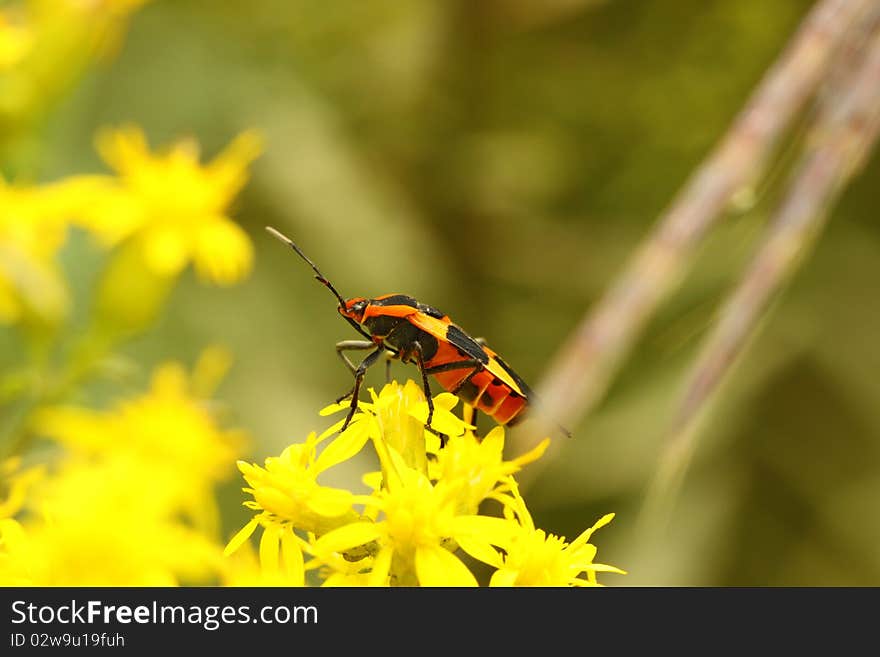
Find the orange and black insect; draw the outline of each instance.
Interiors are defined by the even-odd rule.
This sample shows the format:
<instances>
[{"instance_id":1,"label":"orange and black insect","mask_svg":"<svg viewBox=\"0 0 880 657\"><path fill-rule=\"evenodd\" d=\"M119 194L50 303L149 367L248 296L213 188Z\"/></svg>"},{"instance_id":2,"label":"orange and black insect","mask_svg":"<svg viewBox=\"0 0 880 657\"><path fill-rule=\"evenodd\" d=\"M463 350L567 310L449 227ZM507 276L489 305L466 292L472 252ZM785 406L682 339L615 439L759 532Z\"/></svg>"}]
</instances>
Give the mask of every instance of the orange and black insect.
<instances>
[{"instance_id":1,"label":"orange and black insect","mask_svg":"<svg viewBox=\"0 0 880 657\"><path fill-rule=\"evenodd\" d=\"M370 299L362 297L344 298L294 242L273 228L266 227L271 234L290 246L315 271L315 278L329 289L339 301L338 311L366 340L345 340L336 345L337 352L355 377L353 389L337 399L337 403L351 396L350 410L342 429L347 427L357 407L359 391L367 369L378 361L384 353L401 361L418 364L429 409L426 425L430 428L434 410L427 375L432 375L444 389L456 395L469 405L493 418L499 424L513 426L524 418L535 394L504 360L482 342L470 336L442 312L403 294L389 294ZM348 359L345 351L374 349L357 367Z\"/></svg>"}]
</instances>

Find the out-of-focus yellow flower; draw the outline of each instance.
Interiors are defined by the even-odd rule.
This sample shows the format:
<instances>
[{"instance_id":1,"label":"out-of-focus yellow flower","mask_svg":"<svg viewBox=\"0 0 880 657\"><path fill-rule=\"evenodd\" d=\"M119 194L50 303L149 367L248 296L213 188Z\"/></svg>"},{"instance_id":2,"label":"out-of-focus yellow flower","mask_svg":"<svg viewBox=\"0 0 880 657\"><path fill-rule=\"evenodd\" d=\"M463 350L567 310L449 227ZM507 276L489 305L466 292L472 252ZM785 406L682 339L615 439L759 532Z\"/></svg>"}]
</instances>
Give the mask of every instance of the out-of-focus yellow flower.
<instances>
[{"instance_id":1,"label":"out-of-focus yellow flower","mask_svg":"<svg viewBox=\"0 0 880 657\"><path fill-rule=\"evenodd\" d=\"M261 141L254 132L243 132L213 161L204 166L199 163L199 149L195 140L182 140L161 153L151 152L142 131L134 126L100 132L97 144L101 156L118 174L118 178L94 176L83 177L75 181L82 189L81 221L110 245L127 238L135 241L148 267L159 276L174 277L191 261L202 277L220 284L233 284L249 272L252 261L252 245L244 231L227 216L230 204L247 180L247 168L261 151Z\"/></svg>"},{"instance_id":2,"label":"out-of-focus yellow flower","mask_svg":"<svg viewBox=\"0 0 880 657\"><path fill-rule=\"evenodd\" d=\"M23 520L0 519L0 585L69 586L161 586L212 581L221 566L221 547L195 529L183 523L173 509L166 507L150 468L122 456L111 456L94 461L76 458L66 461L61 469L31 493L30 512Z\"/></svg>"},{"instance_id":3,"label":"out-of-focus yellow flower","mask_svg":"<svg viewBox=\"0 0 880 657\"><path fill-rule=\"evenodd\" d=\"M150 391L140 397L123 400L107 412L74 406L56 407L43 410L34 421L35 428L66 446L73 453L92 457L112 456L150 474L150 495L165 508L177 510L196 520L214 522L215 510L213 487L231 474L229 466L243 447L245 440L241 431L220 429L209 410L208 401L193 395L187 374L179 364L170 363L160 366L154 373Z\"/></svg>"},{"instance_id":4,"label":"out-of-focus yellow flower","mask_svg":"<svg viewBox=\"0 0 880 657\"><path fill-rule=\"evenodd\" d=\"M54 323L64 316L68 306L67 290L55 262L56 254L66 238L67 225L63 194L57 186L44 186L10 185L0 178L0 323L13 323L29 317L48 323Z\"/></svg>"},{"instance_id":5,"label":"out-of-focus yellow flower","mask_svg":"<svg viewBox=\"0 0 880 657\"><path fill-rule=\"evenodd\" d=\"M342 427L343 419L318 436L311 434L305 443L289 446L279 459L267 458L267 469L240 465L255 500L244 505L260 512L228 543L227 554L239 549L259 525L264 527L259 550L262 567L276 572L280 563L293 562L294 572L311 571L327 586L385 586L389 585L476 586L477 579L457 553L458 549L498 569L492 584L545 584L555 586L596 584L596 572L621 570L591 562L596 548L587 542L594 530L611 520L608 515L570 544L535 528L517 488L513 473L542 455L548 443L543 442L530 452L507 462L503 459L504 429L498 426L481 442L471 433L472 427L450 413L457 400L446 393L434 397L433 427L449 436L443 448L437 435L426 429L427 403L419 387L409 380L403 387L392 381L377 395L371 390L372 402L362 402L348 427L318 454L315 446ZM371 441L382 470L365 474L364 481L373 491L368 495L358 495L339 489L320 490L315 475L359 454L367 441ZM505 512L503 518L478 514L481 501L496 500ZM348 410L348 404L334 404L320 412L324 415ZM328 516L333 517L335 528L324 522ZM360 515L352 508L362 506Z\"/></svg>"}]
</instances>

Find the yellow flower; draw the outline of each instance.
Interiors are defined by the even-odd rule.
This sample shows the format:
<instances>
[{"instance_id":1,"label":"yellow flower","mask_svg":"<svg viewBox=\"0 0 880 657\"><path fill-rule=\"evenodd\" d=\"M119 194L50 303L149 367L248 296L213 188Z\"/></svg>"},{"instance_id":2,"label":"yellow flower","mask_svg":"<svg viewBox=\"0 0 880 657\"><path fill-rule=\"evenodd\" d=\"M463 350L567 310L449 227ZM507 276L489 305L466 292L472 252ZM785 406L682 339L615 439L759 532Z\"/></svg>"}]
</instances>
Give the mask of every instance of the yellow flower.
<instances>
[{"instance_id":1,"label":"yellow flower","mask_svg":"<svg viewBox=\"0 0 880 657\"><path fill-rule=\"evenodd\" d=\"M214 522L213 486L231 474L229 466L244 445L245 439L240 431L219 429L206 400L196 396L186 373L178 363L167 363L157 368L153 375L150 391L139 397L120 401L109 411L100 411L74 406L55 407L43 410L34 421L35 428L66 446L75 454L96 457L113 455L151 473L150 495L169 508L177 509L202 522ZM213 357L203 358L192 378L197 381L205 376L200 370L212 366Z\"/></svg>"},{"instance_id":2,"label":"yellow flower","mask_svg":"<svg viewBox=\"0 0 880 657\"><path fill-rule=\"evenodd\" d=\"M151 270L160 276L173 277L192 261L200 276L219 284L233 284L249 272L252 261L252 245L244 231L227 216L229 206L247 180L247 167L260 153L260 140L254 132L242 133L208 165L200 165L198 144L193 140L182 140L161 153L152 153L141 130L133 126L99 133L97 143L99 154L118 174L117 178L86 176L73 181L82 189L80 221L110 245L125 239L134 240Z\"/></svg>"},{"instance_id":3,"label":"yellow flower","mask_svg":"<svg viewBox=\"0 0 880 657\"><path fill-rule=\"evenodd\" d=\"M260 550L260 560L271 572L278 569L280 547L284 555L283 562L297 571L304 558L302 541L293 531L294 527L313 535L320 535L361 518L353 507L355 496L351 491L320 485L316 478L327 469L353 456L360 451L368 439L365 423L359 422L352 425L317 455L317 447L324 438L318 438L315 433L310 434L304 443L290 445L277 457L267 457L264 467L239 461L238 466L250 487L242 489L254 498L244 503L246 507L260 512L229 540L225 550L226 555L232 554L242 546L260 525L263 529Z\"/></svg>"},{"instance_id":4,"label":"yellow flower","mask_svg":"<svg viewBox=\"0 0 880 657\"><path fill-rule=\"evenodd\" d=\"M261 511L262 518L272 523L293 523L296 527L318 535L358 517L352 508L354 497L350 491L321 485L317 483L317 476L333 463L316 458L317 436L312 432L303 444L289 445L279 457L267 457L264 467L239 461L238 466L249 486L245 491L253 495L253 501L245 504L250 508ZM340 439L349 437L351 433L347 432Z\"/></svg>"},{"instance_id":5,"label":"yellow flower","mask_svg":"<svg viewBox=\"0 0 880 657\"><path fill-rule=\"evenodd\" d=\"M597 548L588 542L595 531L611 522L615 514L607 514L569 543L562 537L547 533L543 530L535 528L533 520L518 492L515 488L512 492L514 502L509 508L516 507L515 531L496 543L503 551L484 561L497 568L490 581L490 586L598 586L596 572L626 573L618 568L593 562Z\"/></svg>"}]
</instances>

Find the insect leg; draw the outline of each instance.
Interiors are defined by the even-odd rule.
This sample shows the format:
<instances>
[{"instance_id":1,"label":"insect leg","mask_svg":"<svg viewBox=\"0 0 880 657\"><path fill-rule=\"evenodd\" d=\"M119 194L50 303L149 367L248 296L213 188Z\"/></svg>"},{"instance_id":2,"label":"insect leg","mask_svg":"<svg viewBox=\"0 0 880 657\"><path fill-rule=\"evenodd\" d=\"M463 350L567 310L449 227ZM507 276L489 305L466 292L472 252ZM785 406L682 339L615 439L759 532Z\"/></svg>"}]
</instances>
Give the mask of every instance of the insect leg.
<instances>
[{"instance_id":1,"label":"insect leg","mask_svg":"<svg viewBox=\"0 0 880 657\"><path fill-rule=\"evenodd\" d=\"M416 340L413 344L413 353L415 353L417 363L422 376L422 380L424 391L428 406L428 414L425 426L439 437L441 449L448 440L448 436L433 429L432 422L434 411L434 407L428 380L428 374L429 370L425 367L422 352L421 344Z\"/></svg>"},{"instance_id":2,"label":"insect leg","mask_svg":"<svg viewBox=\"0 0 880 657\"><path fill-rule=\"evenodd\" d=\"M351 394L352 398L349 412L341 429L342 432L347 428L355 413L358 403L359 390L365 375L366 370L375 363L385 350L383 347L379 347L365 358L355 371L355 382ZM344 395L340 400L348 396Z\"/></svg>"},{"instance_id":3,"label":"insect leg","mask_svg":"<svg viewBox=\"0 0 880 657\"><path fill-rule=\"evenodd\" d=\"M374 342L362 340L344 340L337 343L335 346L337 353L351 373L355 374L357 368L345 353L346 351L371 349L376 346Z\"/></svg>"},{"instance_id":4,"label":"insect leg","mask_svg":"<svg viewBox=\"0 0 880 657\"><path fill-rule=\"evenodd\" d=\"M465 360L442 364L426 368L427 374L433 374L460 369L473 368L481 366L481 362L474 359L468 359L470 360Z\"/></svg>"},{"instance_id":5,"label":"insect leg","mask_svg":"<svg viewBox=\"0 0 880 657\"><path fill-rule=\"evenodd\" d=\"M417 362L422 378L423 386L428 405L429 411L426 424L430 428L434 410L430 387L427 376L427 371L424 364L421 345L418 341L414 341L413 346L413 352L415 353Z\"/></svg>"},{"instance_id":6,"label":"insect leg","mask_svg":"<svg viewBox=\"0 0 880 657\"><path fill-rule=\"evenodd\" d=\"M427 374L434 374L439 372L450 371L461 369L472 369L467 375L451 392L456 395L466 382L468 382L473 375L481 370L483 365L479 360L472 359L457 361L426 368ZM476 427L476 423L477 411L476 407L465 403L462 415L462 420L466 423Z\"/></svg>"},{"instance_id":7,"label":"insect leg","mask_svg":"<svg viewBox=\"0 0 880 657\"><path fill-rule=\"evenodd\" d=\"M453 394L457 395L464 386L464 385L468 383L474 375L482 371L482 365L478 363L478 365L451 390L449 391Z\"/></svg>"}]
</instances>

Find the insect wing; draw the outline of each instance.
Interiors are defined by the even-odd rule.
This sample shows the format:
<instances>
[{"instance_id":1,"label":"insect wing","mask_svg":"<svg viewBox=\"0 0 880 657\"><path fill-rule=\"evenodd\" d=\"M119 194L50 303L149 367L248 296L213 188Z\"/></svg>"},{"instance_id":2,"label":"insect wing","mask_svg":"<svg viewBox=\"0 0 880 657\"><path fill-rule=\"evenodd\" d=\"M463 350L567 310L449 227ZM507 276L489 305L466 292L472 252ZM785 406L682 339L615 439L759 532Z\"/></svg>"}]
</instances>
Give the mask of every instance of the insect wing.
<instances>
[{"instance_id":1,"label":"insect wing","mask_svg":"<svg viewBox=\"0 0 880 657\"><path fill-rule=\"evenodd\" d=\"M462 352L467 357L480 361L485 369L511 389L522 396L527 398L531 395L531 391L525 383L495 352L488 348L484 348L458 326L430 316L423 313L416 313L407 318L416 326L441 340L445 340Z\"/></svg>"}]
</instances>

